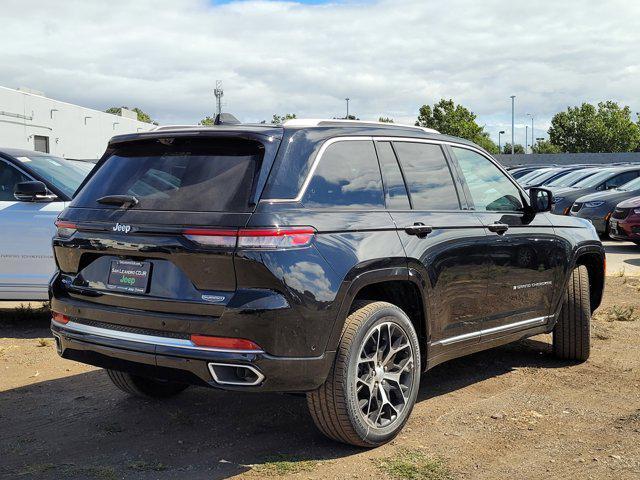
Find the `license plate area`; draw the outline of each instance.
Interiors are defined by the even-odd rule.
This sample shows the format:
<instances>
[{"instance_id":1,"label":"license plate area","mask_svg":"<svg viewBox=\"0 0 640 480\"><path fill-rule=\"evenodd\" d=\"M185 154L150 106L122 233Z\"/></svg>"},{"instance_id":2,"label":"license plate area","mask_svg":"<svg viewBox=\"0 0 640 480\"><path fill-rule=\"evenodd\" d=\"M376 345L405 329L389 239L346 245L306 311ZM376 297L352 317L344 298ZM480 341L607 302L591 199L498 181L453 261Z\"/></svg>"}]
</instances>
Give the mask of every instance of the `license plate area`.
<instances>
[{"instance_id":1,"label":"license plate area","mask_svg":"<svg viewBox=\"0 0 640 480\"><path fill-rule=\"evenodd\" d=\"M142 294L147 293L151 271L151 262L143 262L131 260L113 260L110 265L110 269L107 282L107 289L111 290Z\"/></svg>"}]
</instances>

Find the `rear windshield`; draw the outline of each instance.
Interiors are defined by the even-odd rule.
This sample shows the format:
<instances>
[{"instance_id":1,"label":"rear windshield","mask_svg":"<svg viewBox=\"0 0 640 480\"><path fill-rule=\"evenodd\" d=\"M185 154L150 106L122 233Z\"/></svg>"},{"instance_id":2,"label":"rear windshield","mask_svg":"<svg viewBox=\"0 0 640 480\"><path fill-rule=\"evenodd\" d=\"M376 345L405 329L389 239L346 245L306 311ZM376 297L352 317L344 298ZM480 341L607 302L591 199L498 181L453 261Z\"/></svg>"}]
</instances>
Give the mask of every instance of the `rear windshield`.
<instances>
[{"instance_id":1,"label":"rear windshield","mask_svg":"<svg viewBox=\"0 0 640 480\"><path fill-rule=\"evenodd\" d=\"M96 202L100 198L110 195L131 195L137 198L139 203L130 208L142 210L185 211L233 211L240 212L249 210L254 177L263 157L264 149L260 143L248 140L226 139L175 139L138 142L116 151L104 162L77 195L71 206L76 207L105 208L120 208L116 205L106 205Z\"/></svg>"}]
</instances>

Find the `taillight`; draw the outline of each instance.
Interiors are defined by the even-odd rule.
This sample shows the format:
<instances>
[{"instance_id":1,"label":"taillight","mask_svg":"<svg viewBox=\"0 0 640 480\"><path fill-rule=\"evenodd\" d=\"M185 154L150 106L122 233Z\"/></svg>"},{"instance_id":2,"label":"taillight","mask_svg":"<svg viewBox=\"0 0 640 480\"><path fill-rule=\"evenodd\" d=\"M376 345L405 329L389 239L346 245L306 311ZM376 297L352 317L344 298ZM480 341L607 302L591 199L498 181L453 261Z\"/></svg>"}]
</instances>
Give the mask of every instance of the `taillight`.
<instances>
[{"instance_id":1,"label":"taillight","mask_svg":"<svg viewBox=\"0 0 640 480\"><path fill-rule=\"evenodd\" d=\"M248 249L275 249L304 247L310 244L315 234L315 229L311 227L275 227L271 228L252 228L236 230L212 229L188 229L183 231L183 235L190 240L203 246L218 247L237 247Z\"/></svg>"},{"instance_id":2,"label":"taillight","mask_svg":"<svg viewBox=\"0 0 640 480\"><path fill-rule=\"evenodd\" d=\"M197 228L193 229L188 229L183 231L183 235L190 240L203 246L220 247L235 247L237 238L238 230L212 229L202 229Z\"/></svg>"},{"instance_id":3,"label":"taillight","mask_svg":"<svg viewBox=\"0 0 640 480\"><path fill-rule=\"evenodd\" d=\"M52 311L52 320L58 323L62 324L66 324L70 321L70 317L61 313Z\"/></svg>"},{"instance_id":4,"label":"taillight","mask_svg":"<svg viewBox=\"0 0 640 480\"><path fill-rule=\"evenodd\" d=\"M56 220L55 225L57 228L57 236L65 238L72 236L77 230L77 225L73 223L69 222Z\"/></svg>"},{"instance_id":5,"label":"taillight","mask_svg":"<svg viewBox=\"0 0 640 480\"><path fill-rule=\"evenodd\" d=\"M276 228L254 229L242 229L239 231L238 246L244 248L270 249L303 247L309 245L314 237L315 231L312 227L294 227L292 228Z\"/></svg>"},{"instance_id":6,"label":"taillight","mask_svg":"<svg viewBox=\"0 0 640 480\"><path fill-rule=\"evenodd\" d=\"M261 347L255 343L249 340L238 338L219 337L204 335L192 334L190 337L191 342L196 346L214 348L233 350L262 351Z\"/></svg>"}]
</instances>

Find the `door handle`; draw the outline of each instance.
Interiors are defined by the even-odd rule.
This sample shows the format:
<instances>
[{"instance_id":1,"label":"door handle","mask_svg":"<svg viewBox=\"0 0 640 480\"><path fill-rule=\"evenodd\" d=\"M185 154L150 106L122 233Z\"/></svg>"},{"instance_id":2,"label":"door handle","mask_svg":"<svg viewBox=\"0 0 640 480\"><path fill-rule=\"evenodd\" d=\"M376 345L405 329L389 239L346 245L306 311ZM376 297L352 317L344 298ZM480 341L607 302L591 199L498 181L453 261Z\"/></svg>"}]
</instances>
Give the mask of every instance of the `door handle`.
<instances>
[{"instance_id":1,"label":"door handle","mask_svg":"<svg viewBox=\"0 0 640 480\"><path fill-rule=\"evenodd\" d=\"M506 224L498 222L493 223L487 226L487 227L489 231L497 233L500 235L504 234L509 228L510 227Z\"/></svg>"},{"instance_id":2,"label":"door handle","mask_svg":"<svg viewBox=\"0 0 640 480\"><path fill-rule=\"evenodd\" d=\"M420 238L423 238L433 231L433 227L425 225L421 222L417 222L412 225L405 227L404 230L408 235L414 235Z\"/></svg>"}]
</instances>

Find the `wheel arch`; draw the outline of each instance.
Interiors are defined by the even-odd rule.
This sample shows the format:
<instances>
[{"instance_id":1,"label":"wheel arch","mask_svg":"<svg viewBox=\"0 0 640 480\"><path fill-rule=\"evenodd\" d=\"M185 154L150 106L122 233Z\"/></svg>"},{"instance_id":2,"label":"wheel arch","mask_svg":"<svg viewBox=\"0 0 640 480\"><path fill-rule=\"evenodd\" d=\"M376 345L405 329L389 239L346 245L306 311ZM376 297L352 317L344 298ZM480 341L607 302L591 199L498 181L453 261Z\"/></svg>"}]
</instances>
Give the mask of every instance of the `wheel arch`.
<instances>
[{"instance_id":1,"label":"wheel arch","mask_svg":"<svg viewBox=\"0 0 640 480\"><path fill-rule=\"evenodd\" d=\"M590 304L591 312L595 311L599 306L602 300L606 273L606 257L603 249L585 247L577 250L572 270L577 267L584 265L587 269L589 277Z\"/></svg>"},{"instance_id":2,"label":"wheel arch","mask_svg":"<svg viewBox=\"0 0 640 480\"><path fill-rule=\"evenodd\" d=\"M415 328L419 339L423 363L426 367L426 348L429 336L428 313L428 295L426 289L427 284L418 271L405 267L396 267L379 269L364 272L355 277L347 286L328 342L327 351L336 350L345 320L351 311L354 303L361 300L386 301L399 307L408 315Z\"/></svg>"}]
</instances>

